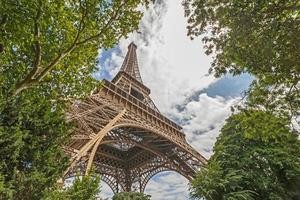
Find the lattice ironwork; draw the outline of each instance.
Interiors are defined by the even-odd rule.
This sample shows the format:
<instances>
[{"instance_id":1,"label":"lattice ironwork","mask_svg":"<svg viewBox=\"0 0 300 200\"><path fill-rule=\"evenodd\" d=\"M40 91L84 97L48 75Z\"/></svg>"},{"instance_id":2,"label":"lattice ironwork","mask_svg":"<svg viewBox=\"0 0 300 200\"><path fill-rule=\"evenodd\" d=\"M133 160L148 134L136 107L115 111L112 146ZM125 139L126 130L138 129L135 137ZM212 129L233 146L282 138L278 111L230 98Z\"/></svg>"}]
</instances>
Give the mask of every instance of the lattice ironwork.
<instances>
[{"instance_id":1,"label":"lattice ironwork","mask_svg":"<svg viewBox=\"0 0 300 200\"><path fill-rule=\"evenodd\" d=\"M190 180L194 177L196 172L199 168L207 163L206 159L191 147L187 142L181 127L162 115L149 97L150 89L143 85L139 72L136 55L136 47L133 43L129 45L129 49L120 71L112 81L103 80L103 86L99 90L83 101L78 101L74 103L68 114L68 119L76 122L76 126L71 141L63 148L71 157L70 166L64 175L65 178L72 176L79 171L83 174L87 174L93 165L95 171L101 175L102 180L110 186L114 193L125 191L137 190L143 192L147 184L151 177L160 172L170 170L176 171L185 177Z\"/></svg>"}]
</instances>

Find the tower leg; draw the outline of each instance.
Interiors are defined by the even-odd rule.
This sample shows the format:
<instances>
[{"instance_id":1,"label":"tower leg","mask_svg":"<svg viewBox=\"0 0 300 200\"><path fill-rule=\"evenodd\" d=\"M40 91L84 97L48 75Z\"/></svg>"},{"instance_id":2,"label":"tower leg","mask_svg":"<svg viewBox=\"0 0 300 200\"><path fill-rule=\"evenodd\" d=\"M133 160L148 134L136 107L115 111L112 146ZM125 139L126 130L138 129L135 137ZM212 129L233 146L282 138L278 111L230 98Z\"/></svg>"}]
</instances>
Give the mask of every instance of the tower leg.
<instances>
[{"instance_id":1,"label":"tower leg","mask_svg":"<svg viewBox=\"0 0 300 200\"><path fill-rule=\"evenodd\" d=\"M125 109L121 112L105 126L97 135L96 143L94 145L91 154L90 154L86 170L85 174L88 175L89 172L91 168L95 155L96 152L103 138L108 132L117 121L125 114L126 110Z\"/></svg>"},{"instance_id":2,"label":"tower leg","mask_svg":"<svg viewBox=\"0 0 300 200\"><path fill-rule=\"evenodd\" d=\"M66 171L65 170L64 176L68 173L70 169L76 165L77 161L79 161L80 160L82 156L86 155L86 154L93 146L93 149L89 158L88 163L85 174L87 175L91 167L96 151L97 150L100 143L103 138L118 120L126 113L126 109L124 109L105 126L88 142L84 145L72 159L70 165Z\"/></svg>"}]
</instances>

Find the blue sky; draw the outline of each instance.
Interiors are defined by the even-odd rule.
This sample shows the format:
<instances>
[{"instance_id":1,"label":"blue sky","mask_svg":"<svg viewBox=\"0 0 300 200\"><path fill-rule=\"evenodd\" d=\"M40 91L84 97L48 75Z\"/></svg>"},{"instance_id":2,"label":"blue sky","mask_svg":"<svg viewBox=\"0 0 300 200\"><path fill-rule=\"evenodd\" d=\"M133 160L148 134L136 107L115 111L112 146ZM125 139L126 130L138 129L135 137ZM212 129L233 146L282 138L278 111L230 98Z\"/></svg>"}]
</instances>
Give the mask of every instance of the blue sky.
<instances>
[{"instance_id":1,"label":"blue sky","mask_svg":"<svg viewBox=\"0 0 300 200\"><path fill-rule=\"evenodd\" d=\"M112 53L122 53L119 51L121 51L117 44L114 48L109 49L100 51L98 60L100 64L99 65L99 66L103 66L107 60L111 59ZM101 69L95 74L94 78L98 79L99 80L105 79L110 80L113 78L109 72L109 70L105 69Z\"/></svg>"},{"instance_id":2,"label":"blue sky","mask_svg":"<svg viewBox=\"0 0 300 200\"><path fill-rule=\"evenodd\" d=\"M197 38L192 41L186 35L186 20L183 16L183 11L180 0L157 0L145 13L140 25L139 33L133 33L126 39L122 39L118 45L112 49L99 51L99 71L94 75L98 79L104 78L110 80L116 74L122 63L126 53L128 44L133 41L138 47L137 52L141 75L145 85L151 89L150 95L154 102L163 114L176 121L182 125L188 142L197 150L207 158L213 154L212 149L220 130L226 118L231 114L230 107L240 102L242 92L246 90L253 79L250 75L244 74L238 77L234 77L227 75L219 79L217 79L207 73L213 58L210 56L205 55L201 38ZM188 199L188 182L185 178L174 172L163 172L155 176L149 181L145 192L151 195L153 200L183 200ZM108 197L112 195L110 190L107 185L103 184L101 195Z\"/></svg>"},{"instance_id":3,"label":"blue sky","mask_svg":"<svg viewBox=\"0 0 300 200\"><path fill-rule=\"evenodd\" d=\"M203 90L200 92L206 92L208 96L212 97L221 96L225 98L231 98L241 96L249 86L249 84L253 81L253 77L248 74L241 74L243 75L232 77L234 76L228 75L224 76L219 80L218 81L213 83Z\"/></svg>"}]
</instances>

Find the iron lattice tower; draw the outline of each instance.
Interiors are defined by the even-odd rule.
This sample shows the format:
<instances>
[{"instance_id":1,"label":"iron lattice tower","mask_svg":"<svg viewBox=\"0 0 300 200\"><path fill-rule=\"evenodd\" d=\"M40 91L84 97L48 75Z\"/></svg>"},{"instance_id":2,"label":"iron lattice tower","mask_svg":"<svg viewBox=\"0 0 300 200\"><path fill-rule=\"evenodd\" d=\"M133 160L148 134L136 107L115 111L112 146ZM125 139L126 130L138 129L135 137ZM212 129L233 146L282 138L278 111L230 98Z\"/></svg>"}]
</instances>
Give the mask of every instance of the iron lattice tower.
<instances>
[{"instance_id":1,"label":"iron lattice tower","mask_svg":"<svg viewBox=\"0 0 300 200\"><path fill-rule=\"evenodd\" d=\"M197 170L207 162L205 158L192 148L187 142L181 127L162 115L149 97L150 89L143 84L139 70L136 53L136 44L130 43L127 54L120 70L112 81L103 80L103 86L97 91L85 100L75 102L72 106L68 118L76 122L76 126L71 141L63 148L71 157L71 162L70 166L64 175L65 178L72 176L79 171L86 174L89 173L92 165L95 172L101 174L101 179L109 185L114 193L125 191L137 190L143 192L147 183L151 177L160 172L172 170L177 172L190 180L194 177Z\"/></svg>"}]
</instances>

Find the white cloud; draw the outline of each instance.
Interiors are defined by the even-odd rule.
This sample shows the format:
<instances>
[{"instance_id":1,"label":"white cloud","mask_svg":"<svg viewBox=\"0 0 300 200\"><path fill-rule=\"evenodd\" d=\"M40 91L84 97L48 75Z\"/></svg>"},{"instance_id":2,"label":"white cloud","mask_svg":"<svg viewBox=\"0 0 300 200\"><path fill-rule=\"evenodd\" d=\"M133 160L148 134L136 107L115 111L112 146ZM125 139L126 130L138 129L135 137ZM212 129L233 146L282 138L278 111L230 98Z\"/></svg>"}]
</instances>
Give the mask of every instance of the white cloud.
<instances>
[{"instance_id":1,"label":"white cloud","mask_svg":"<svg viewBox=\"0 0 300 200\"><path fill-rule=\"evenodd\" d=\"M108 186L105 182L101 181L101 191L99 196L102 198L109 198L113 196L113 193L109 186Z\"/></svg>"},{"instance_id":2,"label":"white cloud","mask_svg":"<svg viewBox=\"0 0 300 200\"><path fill-rule=\"evenodd\" d=\"M219 134L220 129L224 123L224 120L231 114L230 107L239 99L226 99L222 97L218 96L215 98L209 97L205 92L199 95L198 100L191 101L187 103L182 111L179 111L175 109L172 113L172 115L181 121L183 121L183 129L186 135L187 141L203 155L208 159L212 153L213 144L216 142L216 138Z\"/></svg>"},{"instance_id":3,"label":"white cloud","mask_svg":"<svg viewBox=\"0 0 300 200\"><path fill-rule=\"evenodd\" d=\"M189 195L187 190L188 180L183 177L177 173L173 172L162 172L151 179L146 187L145 193L147 194L151 194L151 200L180 200L187 199Z\"/></svg>"}]
</instances>

